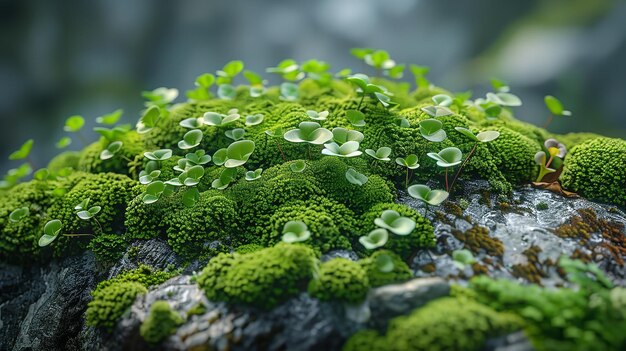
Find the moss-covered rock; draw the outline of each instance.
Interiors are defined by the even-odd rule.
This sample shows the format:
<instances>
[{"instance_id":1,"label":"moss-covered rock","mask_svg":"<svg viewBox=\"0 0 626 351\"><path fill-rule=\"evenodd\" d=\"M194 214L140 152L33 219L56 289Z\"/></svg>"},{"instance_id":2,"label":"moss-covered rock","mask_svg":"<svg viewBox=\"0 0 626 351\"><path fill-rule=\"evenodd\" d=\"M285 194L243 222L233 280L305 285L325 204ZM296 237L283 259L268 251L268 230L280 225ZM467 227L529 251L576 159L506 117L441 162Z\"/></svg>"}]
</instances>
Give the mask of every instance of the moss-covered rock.
<instances>
[{"instance_id":1,"label":"moss-covered rock","mask_svg":"<svg viewBox=\"0 0 626 351\"><path fill-rule=\"evenodd\" d=\"M308 290L312 296L325 301L340 301L350 303L357 303L364 300L370 287L368 277L365 270L356 262L343 258L334 258L322 264L316 277L310 282Z\"/></svg>"},{"instance_id":2,"label":"moss-covered rock","mask_svg":"<svg viewBox=\"0 0 626 351\"><path fill-rule=\"evenodd\" d=\"M114 262L121 258L126 250L128 242L124 236L120 234L103 234L95 237L89 242L88 249L92 251L96 255L96 259L101 262Z\"/></svg>"},{"instance_id":3,"label":"moss-covered rock","mask_svg":"<svg viewBox=\"0 0 626 351\"><path fill-rule=\"evenodd\" d=\"M135 269L122 272L111 279L105 280L99 283L91 293L94 298L111 285L128 282L138 283L147 288L164 282L177 274L175 271L166 271L158 270L147 265L140 265Z\"/></svg>"},{"instance_id":4,"label":"moss-covered rock","mask_svg":"<svg viewBox=\"0 0 626 351\"><path fill-rule=\"evenodd\" d=\"M314 251L304 245L282 243L273 247L244 254L227 254L223 253L211 259L198 277L197 282L211 301L225 301L229 303L251 305L263 308L270 308L305 289L309 280L312 278L316 259Z\"/></svg>"},{"instance_id":5,"label":"moss-covered rock","mask_svg":"<svg viewBox=\"0 0 626 351\"><path fill-rule=\"evenodd\" d=\"M409 267L399 256L388 250L380 250L377 251L369 257L359 260L359 262L367 274L369 282L372 287L377 287L385 285L399 283L411 279L413 275ZM393 269L390 271L381 271L377 262L380 257L388 254L393 264Z\"/></svg>"},{"instance_id":6,"label":"moss-covered rock","mask_svg":"<svg viewBox=\"0 0 626 351\"><path fill-rule=\"evenodd\" d=\"M568 190L576 192L588 198L616 204L622 207L626 207L626 140L614 138L595 138L573 147L565 159L563 172L560 177L563 187Z\"/></svg>"},{"instance_id":7,"label":"moss-covered rock","mask_svg":"<svg viewBox=\"0 0 626 351\"><path fill-rule=\"evenodd\" d=\"M183 318L176 312L172 310L168 302L160 300L153 303L146 318L142 323L140 329L140 334L144 339L147 342L154 345L162 341L175 332L178 326L184 322Z\"/></svg>"},{"instance_id":8,"label":"moss-covered rock","mask_svg":"<svg viewBox=\"0 0 626 351\"><path fill-rule=\"evenodd\" d=\"M112 158L105 160L100 159L100 154L110 143L109 139L102 138L84 148L78 162L78 169L85 172L94 173L105 173L109 172L128 175L132 175L132 168L143 158L144 146L139 134L134 131L130 131L119 139L123 144L119 152Z\"/></svg>"},{"instance_id":9,"label":"moss-covered rock","mask_svg":"<svg viewBox=\"0 0 626 351\"><path fill-rule=\"evenodd\" d=\"M76 151L66 151L59 154L50 160L47 167L50 172L56 175L60 170L68 168L75 170L78 169L78 165L81 157L81 153Z\"/></svg>"},{"instance_id":10,"label":"moss-covered rock","mask_svg":"<svg viewBox=\"0 0 626 351\"><path fill-rule=\"evenodd\" d=\"M147 289L141 284L134 282L121 282L109 286L103 289L94 295L94 299L89 303L86 312L86 321L88 325L96 327L101 327L110 331L114 328L118 321L131 306L138 295L147 293Z\"/></svg>"}]
</instances>

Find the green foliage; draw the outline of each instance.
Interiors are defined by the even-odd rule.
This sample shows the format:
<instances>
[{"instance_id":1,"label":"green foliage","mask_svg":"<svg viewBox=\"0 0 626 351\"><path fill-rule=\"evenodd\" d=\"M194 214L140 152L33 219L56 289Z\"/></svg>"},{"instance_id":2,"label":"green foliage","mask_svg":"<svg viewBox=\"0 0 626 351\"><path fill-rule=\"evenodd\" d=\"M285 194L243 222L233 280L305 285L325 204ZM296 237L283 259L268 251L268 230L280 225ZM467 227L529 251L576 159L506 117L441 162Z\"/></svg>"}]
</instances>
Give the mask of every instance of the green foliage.
<instances>
[{"instance_id":1,"label":"green foliage","mask_svg":"<svg viewBox=\"0 0 626 351\"><path fill-rule=\"evenodd\" d=\"M271 308L277 304L297 294L304 289L313 275L316 259L313 250L303 245L281 243L276 246L244 254L227 254L223 253L211 259L197 278L197 282L205 292L209 300L216 301L223 301L234 304L252 305L263 308Z\"/></svg>"},{"instance_id":2,"label":"green foliage","mask_svg":"<svg viewBox=\"0 0 626 351\"><path fill-rule=\"evenodd\" d=\"M372 207L360 217L357 227L358 233L364 234L368 233L377 228L375 220L380 217L382 212L386 210L392 210L397 212L402 216L409 218L414 221L416 225L415 229L407 235L400 236L390 233L389 239L385 246L385 248L397 254L404 259L408 257L416 251L424 248L433 247L435 243L435 239L432 226L428 220L424 218L415 210L405 205L392 203L381 203ZM355 247L363 253L363 248Z\"/></svg>"},{"instance_id":3,"label":"green foliage","mask_svg":"<svg viewBox=\"0 0 626 351\"><path fill-rule=\"evenodd\" d=\"M136 283L146 288L163 283L179 273L175 271L163 271L155 269L147 265L140 265L135 269L122 272L110 279L101 281L90 294L95 298L106 293L108 287L125 283Z\"/></svg>"},{"instance_id":4,"label":"green foliage","mask_svg":"<svg viewBox=\"0 0 626 351\"><path fill-rule=\"evenodd\" d=\"M585 197L616 204L620 206L626 206L626 166L626 141L621 139L603 138L595 138L573 147L565 159L563 172L560 178L564 188L576 192Z\"/></svg>"},{"instance_id":5,"label":"green foliage","mask_svg":"<svg viewBox=\"0 0 626 351\"><path fill-rule=\"evenodd\" d=\"M80 159L78 163L78 170L93 173L102 173L109 172L130 175L132 175L131 169L136 158L142 158L145 150L139 134L132 132L127 132L120 140L123 144L120 150L109 159L101 159L101 153L109 147L110 142L104 138L87 146L81 153Z\"/></svg>"},{"instance_id":6,"label":"green foliage","mask_svg":"<svg viewBox=\"0 0 626 351\"><path fill-rule=\"evenodd\" d=\"M89 242L88 249L94 252L98 261L103 262L115 262L122 257L129 243L123 235L117 234L103 234L95 237Z\"/></svg>"},{"instance_id":7,"label":"green foliage","mask_svg":"<svg viewBox=\"0 0 626 351\"><path fill-rule=\"evenodd\" d=\"M147 289L143 285L133 282L123 282L110 285L93 295L94 299L89 303L86 312L86 323L91 326L104 328L111 332L120 318L126 313L133 303L138 295L147 293Z\"/></svg>"},{"instance_id":8,"label":"green foliage","mask_svg":"<svg viewBox=\"0 0 626 351\"><path fill-rule=\"evenodd\" d=\"M411 279L413 275L409 267L399 256L388 250L381 250L377 251L369 257L359 260L359 264L363 267L367 275L369 282L372 287L377 287L385 285L399 283ZM376 262L384 256L390 256L393 265L393 269L389 271L381 270L381 266Z\"/></svg>"},{"instance_id":9,"label":"green foliage","mask_svg":"<svg viewBox=\"0 0 626 351\"><path fill-rule=\"evenodd\" d=\"M147 316L142 323L140 329L140 334L147 343L155 345L174 333L179 325L183 324L184 320L176 311L173 311L167 301L160 300L153 303Z\"/></svg>"},{"instance_id":10,"label":"green foliage","mask_svg":"<svg viewBox=\"0 0 626 351\"><path fill-rule=\"evenodd\" d=\"M325 301L338 301L350 303L357 303L363 301L366 296L370 286L366 272L358 263L344 258L334 258L322 264L316 277L310 282L308 290L312 296Z\"/></svg>"},{"instance_id":11,"label":"green foliage","mask_svg":"<svg viewBox=\"0 0 626 351\"><path fill-rule=\"evenodd\" d=\"M385 335L377 337L373 331L362 331L354 335L344 346L344 350L357 350L353 347L369 342L372 346L369 350L391 350L395 351L414 350L426 350L430 351L447 350L483 350L488 339L502 336L515 331L521 327L521 321L513 315L498 312L488 307L464 298L441 298L431 302L424 306L415 310L411 314L394 318L390 322Z\"/></svg>"},{"instance_id":12,"label":"green foliage","mask_svg":"<svg viewBox=\"0 0 626 351\"><path fill-rule=\"evenodd\" d=\"M81 152L71 151L66 151L57 155L49 161L47 168L53 174L57 174L62 170L68 168L75 170L78 169L79 161L81 156Z\"/></svg>"}]
</instances>

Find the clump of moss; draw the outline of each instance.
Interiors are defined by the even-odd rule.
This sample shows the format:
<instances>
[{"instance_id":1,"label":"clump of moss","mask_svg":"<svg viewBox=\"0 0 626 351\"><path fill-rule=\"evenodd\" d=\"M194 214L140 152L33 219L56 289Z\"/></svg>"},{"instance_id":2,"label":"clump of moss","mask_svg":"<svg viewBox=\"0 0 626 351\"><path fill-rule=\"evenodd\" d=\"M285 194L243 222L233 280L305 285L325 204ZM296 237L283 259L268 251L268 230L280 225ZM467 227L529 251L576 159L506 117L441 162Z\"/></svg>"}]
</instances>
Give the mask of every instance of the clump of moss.
<instances>
[{"instance_id":1,"label":"clump of moss","mask_svg":"<svg viewBox=\"0 0 626 351\"><path fill-rule=\"evenodd\" d=\"M445 350L483 350L488 339L504 335L517 330L522 326L521 320L512 314L500 313L486 306L465 298L442 298L431 302L408 315L395 318L390 321L386 335L376 338L374 332L361 332L353 336L346 344L344 350L357 350L351 347L369 342L375 347L370 350L426 350L430 351Z\"/></svg>"},{"instance_id":2,"label":"clump of moss","mask_svg":"<svg viewBox=\"0 0 626 351\"><path fill-rule=\"evenodd\" d=\"M175 271L164 271L155 269L147 265L141 265L137 268L132 270L125 271L110 279L100 282L91 293L94 298L102 293L107 288L112 285L129 282L137 283L147 288L151 286L160 284L171 278L178 273Z\"/></svg>"},{"instance_id":3,"label":"clump of moss","mask_svg":"<svg viewBox=\"0 0 626 351\"><path fill-rule=\"evenodd\" d=\"M60 170L68 168L75 170L78 169L78 166L81 155L81 153L76 151L66 151L59 154L50 160L47 167L49 171L53 174L57 174Z\"/></svg>"},{"instance_id":4,"label":"clump of moss","mask_svg":"<svg viewBox=\"0 0 626 351\"><path fill-rule=\"evenodd\" d=\"M485 251L488 255L492 256L501 257L504 252L504 245L499 239L490 237L488 228L477 225L464 232L456 229L452 230L453 235L459 240L463 242L467 248L475 254Z\"/></svg>"},{"instance_id":5,"label":"clump of moss","mask_svg":"<svg viewBox=\"0 0 626 351\"><path fill-rule=\"evenodd\" d=\"M549 209L549 205L547 203L543 202L538 202L540 203L537 203L535 207L536 207L537 210L542 211Z\"/></svg>"},{"instance_id":6,"label":"clump of moss","mask_svg":"<svg viewBox=\"0 0 626 351\"><path fill-rule=\"evenodd\" d=\"M605 138L596 138L577 145L571 149L564 162L563 172L560 177L562 185L565 189L576 192L587 198L613 203L623 207L626 206L626 169L626 141L621 139Z\"/></svg>"},{"instance_id":7,"label":"clump of moss","mask_svg":"<svg viewBox=\"0 0 626 351\"><path fill-rule=\"evenodd\" d=\"M211 259L208 264L198 276L197 281L209 299L215 301L223 301L234 304L252 305L263 308L270 308L303 290L313 275L316 257L312 249L302 245L281 243L273 247L245 254L230 254L222 253Z\"/></svg>"},{"instance_id":8,"label":"clump of moss","mask_svg":"<svg viewBox=\"0 0 626 351\"><path fill-rule=\"evenodd\" d=\"M88 249L92 251L96 255L96 259L101 262L113 262L121 258L126 250L128 243L125 237L119 234L103 234L95 237L89 242Z\"/></svg>"},{"instance_id":9,"label":"clump of moss","mask_svg":"<svg viewBox=\"0 0 626 351\"><path fill-rule=\"evenodd\" d=\"M183 324L184 320L178 313L172 310L168 302L160 300L153 303L146 318L142 323L140 329L140 334L146 342L153 345L162 341L174 333L179 325Z\"/></svg>"},{"instance_id":10,"label":"clump of moss","mask_svg":"<svg viewBox=\"0 0 626 351\"><path fill-rule=\"evenodd\" d=\"M364 300L369 290L370 285L366 271L356 262L343 258L335 258L322 264L316 277L310 282L308 290L311 296L318 298L325 301L340 301L350 303L357 303Z\"/></svg>"},{"instance_id":11,"label":"clump of moss","mask_svg":"<svg viewBox=\"0 0 626 351\"><path fill-rule=\"evenodd\" d=\"M403 236L392 234L389 235L389 239L385 246L385 248L399 255L402 259L406 259L419 249L429 248L435 246L435 241L434 230L429 220L424 218L415 210L405 205L392 203L381 203L372 207L360 217L359 222L357 226L359 233L366 234L377 228L373 221L379 217L384 210L393 210L397 212L401 215L412 219L416 223L416 227L410 234ZM359 252L364 253L362 246L358 245L356 247Z\"/></svg>"},{"instance_id":12,"label":"clump of moss","mask_svg":"<svg viewBox=\"0 0 626 351\"><path fill-rule=\"evenodd\" d=\"M123 143L121 150L112 158L105 160L100 159L100 153L109 146L110 141L104 138L101 138L83 149L77 166L79 170L91 173L108 173L108 172L128 175L132 175L132 169L137 160L143 158L144 146L139 134L133 130L121 137L120 141Z\"/></svg>"},{"instance_id":13,"label":"clump of moss","mask_svg":"<svg viewBox=\"0 0 626 351\"><path fill-rule=\"evenodd\" d=\"M412 279L412 272L408 266L399 256L388 250L380 250L373 253L370 257L359 260L359 262L367 274L369 282L372 287L377 287L385 285L398 283ZM386 272L381 271L376 261L378 258L384 255L387 255L391 257L393 265L393 270Z\"/></svg>"},{"instance_id":14,"label":"clump of moss","mask_svg":"<svg viewBox=\"0 0 626 351\"><path fill-rule=\"evenodd\" d=\"M365 329L359 331L351 336L342 347L342 351L359 351L366 350L377 351L388 350L385 338L380 335L377 331L369 329Z\"/></svg>"},{"instance_id":15,"label":"clump of moss","mask_svg":"<svg viewBox=\"0 0 626 351\"><path fill-rule=\"evenodd\" d=\"M118 321L131 306L138 295L147 293L147 289L141 284L134 282L119 282L121 283L112 284L104 288L94 295L94 299L89 303L86 312L86 321L88 325L96 327L101 327L111 331Z\"/></svg>"},{"instance_id":16,"label":"clump of moss","mask_svg":"<svg viewBox=\"0 0 626 351\"><path fill-rule=\"evenodd\" d=\"M354 213L343 205L335 202L324 197L313 197L306 201L292 201L278 208L269 221L271 225L269 232L264 233L263 242L266 246L272 245L281 241L283 228L288 221L297 220L303 221L307 225L308 229L311 233L311 238L307 243L316 248L319 248L322 252L326 252L332 249L349 249L351 246L351 233L355 224L354 217Z\"/></svg>"}]
</instances>

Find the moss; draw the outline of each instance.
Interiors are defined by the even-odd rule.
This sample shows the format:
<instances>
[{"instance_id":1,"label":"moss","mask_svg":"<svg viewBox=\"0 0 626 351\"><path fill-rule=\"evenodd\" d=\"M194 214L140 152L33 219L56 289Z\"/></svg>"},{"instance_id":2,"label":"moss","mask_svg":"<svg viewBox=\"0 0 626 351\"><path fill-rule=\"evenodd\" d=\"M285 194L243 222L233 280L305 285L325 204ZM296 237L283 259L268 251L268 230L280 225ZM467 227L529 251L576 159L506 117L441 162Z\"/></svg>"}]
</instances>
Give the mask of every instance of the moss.
<instances>
[{"instance_id":1,"label":"moss","mask_svg":"<svg viewBox=\"0 0 626 351\"><path fill-rule=\"evenodd\" d=\"M128 175L132 175L132 169L137 162L143 158L144 147L139 134L134 131L130 131L119 140L124 143L121 149L112 159L102 160L99 154L109 145L110 141L103 138L85 147L81 153L80 159L77 166L79 170L91 173L105 173L109 172Z\"/></svg>"},{"instance_id":2,"label":"moss","mask_svg":"<svg viewBox=\"0 0 626 351\"><path fill-rule=\"evenodd\" d=\"M174 333L179 325L183 324L184 320L178 313L172 310L168 302L161 300L153 303L146 318L142 323L140 329L140 334L147 343L155 345Z\"/></svg>"},{"instance_id":3,"label":"moss","mask_svg":"<svg viewBox=\"0 0 626 351\"><path fill-rule=\"evenodd\" d=\"M366 271L361 266L359 263L343 258L334 258L322 264L316 277L310 282L308 290L310 295L324 301L338 301L350 303L357 303L364 300L369 290L370 285Z\"/></svg>"},{"instance_id":4,"label":"moss","mask_svg":"<svg viewBox=\"0 0 626 351\"><path fill-rule=\"evenodd\" d=\"M563 172L560 177L562 185L565 189L576 192L587 198L603 201L626 207L626 166L626 140L609 138L595 138L573 147L565 159Z\"/></svg>"},{"instance_id":5,"label":"moss","mask_svg":"<svg viewBox=\"0 0 626 351\"><path fill-rule=\"evenodd\" d=\"M75 170L78 169L78 166L81 155L81 153L76 151L66 151L59 154L52 158L48 164L47 168L51 173L56 174L63 169L70 168Z\"/></svg>"},{"instance_id":6,"label":"moss","mask_svg":"<svg viewBox=\"0 0 626 351\"><path fill-rule=\"evenodd\" d=\"M86 312L86 319L87 325L104 328L110 331L114 328L118 321L131 306L138 295L147 293L147 289L141 284L133 282L122 282L108 286L101 290L88 305Z\"/></svg>"},{"instance_id":7,"label":"moss","mask_svg":"<svg viewBox=\"0 0 626 351\"><path fill-rule=\"evenodd\" d=\"M377 287L389 284L399 283L408 280L412 278L412 272L408 266L399 256L388 250L381 250L374 252L370 257L359 260L359 263L366 272L369 282L372 287ZM392 259L394 269L389 272L381 272L376 263L377 258L383 255L389 255Z\"/></svg>"},{"instance_id":8,"label":"moss","mask_svg":"<svg viewBox=\"0 0 626 351\"><path fill-rule=\"evenodd\" d=\"M504 335L519 329L522 324L518 318L510 314L500 313L486 306L468 299L460 298L442 298L431 302L408 315L395 318L390 321L386 335L382 336L382 340L376 340L372 334L368 335L362 332L355 337L372 339L374 345L383 344L385 350L403 351L408 350L427 350L431 351L444 350L483 350L488 339ZM349 340L347 346L356 342Z\"/></svg>"},{"instance_id":9,"label":"moss","mask_svg":"<svg viewBox=\"0 0 626 351\"><path fill-rule=\"evenodd\" d=\"M187 317L189 318L192 316L198 315L202 315L206 313L207 311L207 307L201 302L199 302L188 310L187 313Z\"/></svg>"},{"instance_id":10,"label":"moss","mask_svg":"<svg viewBox=\"0 0 626 351\"><path fill-rule=\"evenodd\" d=\"M303 245L281 243L273 247L245 254L220 254L210 260L197 279L197 283L205 292L210 301L223 301L234 304L252 305L263 308L270 308L283 301L297 294L305 288L313 273L316 259L313 250Z\"/></svg>"},{"instance_id":11,"label":"moss","mask_svg":"<svg viewBox=\"0 0 626 351\"><path fill-rule=\"evenodd\" d=\"M488 228L477 225L464 232L457 229L452 229L452 234L459 240L464 243L465 248L471 250L474 254L478 254L484 251L490 256L494 256L501 257L504 252L504 245L499 239L490 237Z\"/></svg>"},{"instance_id":12,"label":"moss","mask_svg":"<svg viewBox=\"0 0 626 351\"><path fill-rule=\"evenodd\" d=\"M195 206L190 208L184 207L177 212L169 213L165 219L166 225L166 231L168 242L176 253L187 258L197 257L205 254L210 243L214 241L229 242L237 231L235 203L216 191L208 191L200 194L200 197Z\"/></svg>"},{"instance_id":13,"label":"moss","mask_svg":"<svg viewBox=\"0 0 626 351\"><path fill-rule=\"evenodd\" d=\"M566 146L569 151L572 148L577 145L593 139L602 137L603 136L593 133L570 133L562 135L554 134L550 135L550 137L555 139Z\"/></svg>"},{"instance_id":14,"label":"moss","mask_svg":"<svg viewBox=\"0 0 626 351\"><path fill-rule=\"evenodd\" d=\"M100 282L91 293L94 298L106 291L105 289L113 285L130 282L137 283L147 288L151 286L160 284L171 278L178 273L174 271L164 271L158 270L146 265L141 265L137 268L132 270L125 271L110 279Z\"/></svg>"},{"instance_id":15,"label":"moss","mask_svg":"<svg viewBox=\"0 0 626 351\"><path fill-rule=\"evenodd\" d=\"M416 227L409 235L401 236L390 234L389 239L385 246L386 249L394 252L404 259L414 254L417 250L432 247L435 245L434 229L429 221L421 216L417 211L405 205L392 203L382 203L372 207L361 216L357 225L358 233L366 234L378 227L374 223L375 219L379 217L384 210L395 210L403 216L408 217L415 221ZM362 245L357 244L355 247L359 252L364 253L365 251Z\"/></svg>"},{"instance_id":16,"label":"moss","mask_svg":"<svg viewBox=\"0 0 626 351\"><path fill-rule=\"evenodd\" d=\"M117 234L103 234L95 237L89 242L88 249L94 252L98 261L103 262L114 262L123 256L128 244L124 236Z\"/></svg>"},{"instance_id":17,"label":"moss","mask_svg":"<svg viewBox=\"0 0 626 351\"><path fill-rule=\"evenodd\" d=\"M526 263L512 265L511 274L516 277L524 279L532 283L541 284L542 278L547 278L549 274L545 271L551 266L555 265L551 260L541 261L539 256L542 251L538 246L532 246L522 252L523 255L526 256Z\"/></svg>"},{"instance_id":18,"label":"moss","mask_svg":"<svg viewBox=\"0 0 626 351\"><path fill-rule=\"evenodd\" d=\"M242 254L250 253L258 251L264 248L264 246L256 244L244 244L246 245L241 245L236 248L235 252Z\"/></svg>"},{"instance_id":19,"label":"moss","mask_svg":"<svg viewBox=\"0 0 626 351\"><path fill-rule=\"evenodd\" d=\"M355 226L354 213L343 205L327 199L323 197L313 197L305 201L299 200L290 202L278 208L274 214L270 217L269 223L271 223L270 230L264 233L262 240L265 246L270 246L281 241L283 228L288 221L295 220L301 220L306 224L311 234L311 239L306 243L325 252L334 249L347 249L351 248L352 232Z\"/></svg>"},{"instance_id":20,"label":"moss","mask_svg":"<svg viewBox=\"0 0 626 351\"><path fill-rule=\"evenodd\" d=\"M543 202L538 202L540 203L537 203L535 207L536 207L537 210L542 211L549 209L549 205L547 203Z\"/></svg>"},{"instance_id":21,"label":"moss","mask_svg":"<svg viewBox=\"0 0 626 351\"><path fill-rule=\"evenodd\" d=\"M366 330L361 330L351 336L343 346L342 349L344 351L360 351L364 350L375 351L382 351L387 350L386 346L387 346L385 338L380 336L380 335L376 330L364 329Z\"/></svg>"}]
</instances>

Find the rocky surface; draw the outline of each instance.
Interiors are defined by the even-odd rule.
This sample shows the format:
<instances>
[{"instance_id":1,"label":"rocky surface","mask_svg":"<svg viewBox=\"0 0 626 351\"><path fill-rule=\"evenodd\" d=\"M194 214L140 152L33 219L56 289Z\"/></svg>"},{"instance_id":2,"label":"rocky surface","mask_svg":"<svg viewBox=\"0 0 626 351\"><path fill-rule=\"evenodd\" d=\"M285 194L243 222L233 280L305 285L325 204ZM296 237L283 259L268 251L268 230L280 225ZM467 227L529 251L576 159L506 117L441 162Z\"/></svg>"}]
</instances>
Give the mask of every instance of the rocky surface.
<instances>
[{"instance_id":1,"label":"rocky surface","mask_svg":"<svg viewBox=\"0 0 626 351\"><path fill-rule=\"evenodd\" d=\"M498 197L489 193L487 184L482 181L464 185L467 193L455 196L455 201L435 211L431 210L426 214L434 222L438 246L430 251L419 252L411 262L417 279L398 285L381 287L371 290L366 302L357 306L341 305L321 302L303 293L270 311L230 307L220 303L210 302L192 281L192 273L202 267L202 262L195 263L181 275L151 289L148 294L137 299L129 312L111 334L84 325L84 311L97 282L143 263L162 269L180 265L180 261L164 241L152 240L134 243L121 260L105 270L98 266L91 252L41 265L27 268L2 264L0 268L0 350L74 350L81 349L124 350L150 349L139 335L139 327L151 305L158 300L165 300L184 317L201 303L205 311L190 316L174 335L161 344L158 348L180 350L336 350L355 330L366 327L382 329L390 318L409 311L437 297L449 294L448 280L463 282L475 274L488 274L492 276L535 281L547 286L563 283L554 262L563 254L596 262L617 284L625 284L626 271L623 264L626 215L622 210L577 198L566 198L551 192L527 187L516 190L511 199ZM489 348L493 350L530 350L527 340L519 334L511 335L490 341ZM465 247L472 250L478 262L461 270L451 261L451 251ZM322 260L338 257L356 259L355 253L346 250L327 253ZM403 194L399 201L424 211L423 206Z\"/></svg>"}]
</instances>

